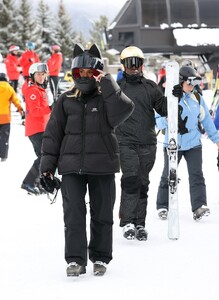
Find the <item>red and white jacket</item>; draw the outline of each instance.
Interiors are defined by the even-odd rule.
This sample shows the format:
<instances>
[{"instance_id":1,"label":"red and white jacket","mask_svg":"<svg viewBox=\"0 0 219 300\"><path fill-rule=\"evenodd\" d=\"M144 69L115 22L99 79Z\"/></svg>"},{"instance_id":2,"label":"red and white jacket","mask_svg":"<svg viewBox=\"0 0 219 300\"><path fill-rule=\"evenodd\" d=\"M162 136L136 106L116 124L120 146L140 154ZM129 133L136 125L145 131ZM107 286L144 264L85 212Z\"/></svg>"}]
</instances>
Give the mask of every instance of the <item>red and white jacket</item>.
<instances>
[{"instance_id":1,"label":"red and white jacket","mask_svg":"<svg viewBox=\"0 0 219 300\"><path fill-rule=\"evenodd\" d=\"M26 107L25 130L25 134L27 137L40 132L44 132L48 121L50 117L51 110L48 103L48 98L46 92L46 90L36 84L32 83L30 83L28 87L24 84L23 88L22 86L22 90L25 100Z\"/></svg>"},{"instance_id":2,"label":"red and white jacket","mask_svg":"<svg viewBox=\"0 0 219 300\"><path fill-rule=\"evenodd\" d=\"M22 68L23 73L22 75L26 77L29 76L29 70L30 66L34 63L40 62L40 58L39 57L34 51L30 50L26 50L21 56L19 60L19 63Z\"/></svg>"},{"instance_id":3,"label":"red and white jacket","mask_svg":"<svg viewBox=\"0 0 219 300\"><path fill-rule=\"evenodd\" d=\"M5 62L6 69L7 75L9 80L18 80L20 75L19 66L19 60L17 56L18 55L12 55L10 52L6 57L4 62Z\"/></svg>"},{"instance_id":4,"label":"red and white jacket","mask_svg":"<svg viewBox=\"0 0 219 300\"><path fill-rule=\"evenodd\" d=\"M57 53L52 54L48 61L47 62L48 67L49 71L49 76L58 76L62 65L63 60L62 53L59 52Z\"/></svg>"}]
</instances>

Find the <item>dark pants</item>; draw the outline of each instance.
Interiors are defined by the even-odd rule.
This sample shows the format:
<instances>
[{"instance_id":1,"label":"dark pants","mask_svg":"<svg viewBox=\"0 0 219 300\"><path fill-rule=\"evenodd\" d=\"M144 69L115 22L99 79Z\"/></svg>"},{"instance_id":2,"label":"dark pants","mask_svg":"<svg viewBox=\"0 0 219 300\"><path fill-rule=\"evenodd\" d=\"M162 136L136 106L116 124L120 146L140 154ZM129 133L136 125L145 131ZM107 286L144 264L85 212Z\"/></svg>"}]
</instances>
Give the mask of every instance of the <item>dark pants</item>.
<instances>
[{"instance_id":1,"label":"dark pants","mask_svg":"<svg viewBox=\"0 0 219 300\"><path fill-rule=\"evenodd\" d=\"M39 172L41 155L41 151L43 135L43 132L39 133L29 136L29 138L33 146L37 158L34 162L23 181L23 183L34 185L39 182Z\"/></svg>"},{"instance_id":2,"label":"dark pants","mask_svg":"<svg viewBox=\"0 0 219 300\"><path fill-rule=\"evenodd\" d=\"M6 124L0 124L0 158L2 158L3 159L8 157L9 144L10 130L10 123Z\"/></svg>"},{"instance_id":3,"label":"dark pants","mask_svg":"<svg viewBox=\"0 0 219 300\"><path fill-rule=\"evenodd\" d=\"M17 93L18 84L18 80L10 80L9 82L10 84L13 88L16 93Z\"/></svg>"},{"instance_id":4,"label":"dark pants","mask_svg":"<svg viewBox=\"0 0 219 300\"><path fill-rule=\"evenodd\" d=\"M128 223L132 223L136 225L140 225L145 226L145 222L147 211L147 202L149 186L149 174L153 167L155 161L156 153L156 145L120 145L120 158L122 174L121 181L121 189L120 218L120 226L122 227Z\"/></svg>"},{"instance_id":5,"label":"dark pants","mask_svg":"<svg viewBox=\"0 0 219 300\"><path fill-rule=\"evenodd\" d=\"M178 151L178 162L179 164L183 155L186 161L189 177L189 183L191 203L192 211L194 211L198 208L202 206L207 204L206 197L206 189L205 180L203 176L202 167L202 147L198 147L185 151ZM157 209L164 208L168 208L169 189L168 184L168 157L167 152L165 147L164 152L164 167L159 186L158 190L157 199Z\"/></svg>"},{"instance_id":6,"label":"dark pants","mask_svg":"<svg viewBox=\"0 0 219 300\"><path fill-rule=\"evenodd\" d=\"M58 87L59 77L57 76L50 76L49 78L50 88L53 95L55 101L56 101L58 96L60 93L60 91Z\"/></svg>"},{"instance_id":7,"label":"dark pants","mask_svg":"<svg viewBox=\"0 0 219 300\"><path fill-rule=\"evenodd\" d=\"M112 260L112 245L113 209L115 201L115 178L114 174L110 175L86 175L70 174L68 175L63 175L61 188L62 192L64 216L65 234L65 259L67 263L74 262L86 266L87 264L87 252L89 252L89 258L92 262L101 261L108 263ZM87 190L87 186L89 190L90 218L90 241L88 247L86 228L86 208L85 197Z\"/></svg>"}]
</instances>

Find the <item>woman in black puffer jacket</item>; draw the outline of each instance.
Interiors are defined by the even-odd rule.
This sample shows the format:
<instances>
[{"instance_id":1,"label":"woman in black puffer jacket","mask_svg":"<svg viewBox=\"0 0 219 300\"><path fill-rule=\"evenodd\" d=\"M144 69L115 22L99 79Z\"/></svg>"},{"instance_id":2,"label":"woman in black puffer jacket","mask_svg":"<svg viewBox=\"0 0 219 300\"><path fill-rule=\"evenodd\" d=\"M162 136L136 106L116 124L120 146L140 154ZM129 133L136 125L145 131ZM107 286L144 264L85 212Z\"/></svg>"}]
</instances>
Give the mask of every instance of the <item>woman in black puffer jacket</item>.
<instances>
[{"instance_id":1,"label":"woman in black puffer jacket","mask_svg":"<svg viewBox=\"0 0 219 300\"><path fill-rule=\"evenodd\" d=\"M72 66L72 73L75 85L73 89L62 94L54 107L44 135L42 150L41 167L41 172L45 179L49 177L52 179L57 167L62 179L61 189L63 200L65 231L65 257L67 264L67 276L77 276L86 272L87 258L87 246L88 248L89 258L94 264L94 275L103 275L106 270L106 265L112 260L112 240L113 208L115 200L115 173L120 171L119 156L119 149L114 129L133 113L134 103L122 92L113 78L109 74L103 75L103 64L99 50L95 44L88 50L84 50L80 45L75 45ZM90 214L91 218L90 225L90 240L88 246L86 234L86 210L85 197L87 190L87 185L89 190Z\"/></svg>"}]
</instances>

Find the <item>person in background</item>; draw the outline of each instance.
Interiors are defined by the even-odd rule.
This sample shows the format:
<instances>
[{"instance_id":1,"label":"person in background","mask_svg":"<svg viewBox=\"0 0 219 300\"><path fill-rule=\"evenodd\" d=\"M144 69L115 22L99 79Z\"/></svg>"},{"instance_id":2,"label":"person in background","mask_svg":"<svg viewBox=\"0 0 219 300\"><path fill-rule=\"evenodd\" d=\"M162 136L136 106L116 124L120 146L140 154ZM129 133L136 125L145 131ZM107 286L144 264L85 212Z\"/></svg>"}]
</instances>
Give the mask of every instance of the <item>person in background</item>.
<instances>
[{"instance_id":1,"label":"person in background","mask_svg":"<svg viewBox=\"0 0 219 300\"><path fill-rule=\"evenodd\" d=\"M54 107L44 135L42 148L41 169L42 178L51 182L57 169L62 178L61 189L63 201L65 233L65 259L67 263L67 276L77 276L86 273L88 254L93 266L93 272L95 276L105 275L107 264L112 260L113 212L115 197L115 173L120 171L119 156L119 150L114 128L125 120L133 111L134 104L120 89L111 75L102 73L104 65L98 47L94 44L88 49L84 49L82 45L76 44L73 51L72 74L75 85L72 89L62 94ZM90 218L90 240L88 245L86 229L86 209L85 197L88 189L89 191Z\"/></svg>"},{"instance_id":2,"label":"person in background","mask_svg":"<svg viewBox=\"0 0 219 300\"><path fill-rule=\"evenodd\" d=\"M59 45L55 45L51 46L51 53L52 53L47 63L49 71L49 78L50 88L54 98L54 101L58 100L57 99L57 97L60 93L59 88L58 90L59 74L62 66L63 60L63 59L60 47Z\"/></svg>"},{"instance_id":3,"label":"person in background","mask_svg":"<svg viewBox=\"0 0 219 300\"><path fill-rule=\"evenodd\" d=\"M123 72L121 68L118 68L117 72L117 76L116 81L121 80L123 77Z\"/></svg>"},{"instance_id":4,"label":"person in background","mask_svg":"<svg viewBox=\"0 0 219 300\"><path fill-rule=\"evenodd\" d=\"M219 104L216 110L215 116L213 121L214 121L215 126L218 131L219 129Z\"/></svg>"},{"instance_id":5,"label":"person in background","mask_svg":"<svg viewBox=\"0 0 219 300\"><path fill-rule=\"evenodd\" d=\"M10 132L11 124L11 103L15 104L14 105L18 110L22 117L23 113L23 109L19 100L14 90L11 86L7 81L5 73L0 73L0 154L1 162L2 162L6 161L8 157L9 143Z\"/></svg>"},{"instance_id":6,"label":"person in background","mask_svg":"<svg viewBox=\"0 0 219 300\"><path fill-rule=\"evenodd\" d=\"M1 53L0 54L0 73L8 74L7 73L7 72L3 57Z\"/></svg>"},{"instance_id":7,"label":"person in background","mask_svg":"<svg viewBox=\"0 0 219 300\"><path fill-rule=\"evenodd\" d=\"M158 73L157 79L157 83L159 83L162 78L162 77L166 75L166 67L165 63L162 63L161 68Z\"/></svg>"},{"instance_id":8,"label":"person in background","mask_svg":"<svg viewBox=\"0 0 219 300\"><path fill-rule=\"evenodd\" d=\"M165 91L166 81L166 75L164 75L164 77L163 75L158 83L158 86L164 95L165 95Z\"/></svg>"},{"instance_id":9,"label":"person in background","mask_svg":"<svg viewBox=\"0 0 219 300\"><path fill-rule=\"evenodd\" d=\"M123 237L129 240L136 239L140 241L147 241L148 233L145 227L147 210L148 193L150 180L149 175L154 165L156 156L157 142L155 127L155 111L163 116L167 116L167 100L162 93L155 82L145 78L143 74L144 54L138 47L130 46L121 51L120 62L123 64L124 72L123 78L118 83L121 89L135 104L135 110L129 118L116 129L116 133L119 143L121 167L122 174L121 181L121 198L119 215L120 217L120 225L123 229Z\"/></svg>"},{"instance_id":10,"label":"person in background","mask_svg":"<svg viewBox=\"0 0 219 300\"><path fill-rule=\"evenodd\" d=\"M24 53L21 56L19 60L19 65L21 66L22 70L22 74L25 80L29 78L29 72L30 66L34 63L40 62L40 59L37 53L35 52L34 51L35 47L35 43L34 43L30 41L26 43L26 49Z\"/></svg>"},{"instance_id":11,"label":"person in background","mask_svg":"<svg viewBox=\"0 0 219 300\"><path fill-rule=\"evenodd\" d=\"M18 85L18 81L20 74L20 70L18 54L19 46L13 45L12 44L9 48L9 54L7 55L5 59L5 63L7 74L7 76L9 80L9 82L16 92L17 92Z\"/></svg>"},{"instance_id":12,"label":"person in background","mask_svg":"<svg viewBox=\"0 0 219 300\"><path fill-rule=\"evenodd\" d=\"M202 133L200 129L199 122L201 123L207 133L210 140L214 143L216 143L219 151L219 134L214 125L207 106L201 94L199 94L200 98L200 104L197 99L195 86L196 87L200 85L201 78L197 73L195 69L189 66L182 66L179 71L179 85L174 86L173 95L179 99L178 136L178 164L184 156L188 169L191 203L193 215L193 219L199 221L203 216L207 216L210 214L210 210L207 205L206 187L202 169L202 150L201 137ZM168 120L165 118L157 116L156 121L157 126L160 130L165 129L164 156L164 166L157 194L157 205L158 215L162 220L166 220L168 216L168 197L169 193L168 176L168 155L167 151L168 143Z\"/></svg>"},{"instance_id":13,"label":"person in background","mask_svg":"<svg viewBox=\"0 0 219 300\"><path fill-rule=\"evenodd\" d=\"M47 64L43 63L35 63L30 66L29 72L29 76L31 80L25 85L23 85L23 92L25 100L26 107L25 134L30 140L33 146L33 148L37 157L24 179L22 183L21 188L25 190L30 194L34 194L37 195L41 193L45 192L41 187L39 183L40 179L39 167L40 167L41 150L43 135L48 121L50 116L51 110L49 106L47 94L46 89L48 82L47 78L48 76L48 69Z\"/></svg>"}]
</instances>

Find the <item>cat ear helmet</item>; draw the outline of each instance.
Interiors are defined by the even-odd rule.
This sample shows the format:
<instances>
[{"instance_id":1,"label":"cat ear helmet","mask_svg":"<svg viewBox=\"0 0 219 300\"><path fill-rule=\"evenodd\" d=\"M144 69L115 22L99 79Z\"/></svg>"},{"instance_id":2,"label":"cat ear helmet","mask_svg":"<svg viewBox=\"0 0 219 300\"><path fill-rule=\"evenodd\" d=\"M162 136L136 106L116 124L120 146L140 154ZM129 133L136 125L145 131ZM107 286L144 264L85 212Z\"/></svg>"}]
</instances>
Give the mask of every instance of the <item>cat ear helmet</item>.
<instances>
[{"instance_id":1,"label":"cat ear helmet","mask_svg":"<svg viewBox=\"0 0 219 300\"><path fill-rule=\"evenodd\" d=\"M97 83L94 77L80 77L79 69L81 68L86 69L92 69L93 73L94 76L98 76L99 75L99 71L97 70L103 70L104 66L100 51L96 44L94 44L89 48L91 49L84 49L80 44L76 44L74 48L73 55L73 59L71 68L72 72L72 76L75 84L75 87L79 89L82 93L88 94L92 92L97 88Z\"/></svg>"}]
</instances>

